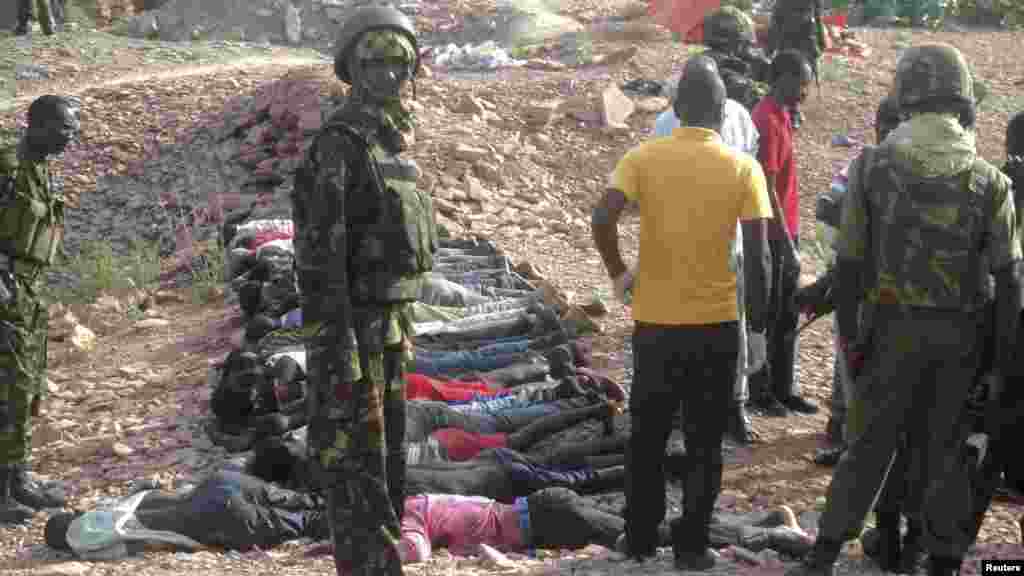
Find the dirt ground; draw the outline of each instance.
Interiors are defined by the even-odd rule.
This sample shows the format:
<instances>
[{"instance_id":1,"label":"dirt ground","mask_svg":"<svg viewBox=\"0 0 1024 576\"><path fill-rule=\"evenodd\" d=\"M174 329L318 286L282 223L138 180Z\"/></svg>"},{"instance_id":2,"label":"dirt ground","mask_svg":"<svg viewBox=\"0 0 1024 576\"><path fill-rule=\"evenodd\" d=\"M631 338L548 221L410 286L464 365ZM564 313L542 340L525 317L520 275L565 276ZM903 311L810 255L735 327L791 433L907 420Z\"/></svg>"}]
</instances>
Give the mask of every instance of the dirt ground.
<instances>
[{"instance_id":1,"label":"dirt ground","mask_svg":"<svg viewBox=\"0 0 1024 576\"><path fill-rule=\"evenodd\" d=\"M192 304L184 293L167 290L155 299L146 317L168 320L162 327L120 314L110 306L82 307L75 312L100 337L94 350L84 354L59 341L50 345L52 396L40 421L47 423L43 435L37 430L33 465L41 474L71 482L73 505L82 509L100 498L120 494L127 480L145 475L169 482L183 475L177 467L182 449L198 439L187 423L202 416L207 395L206 374L211 361L229 351L239 323L230 305L221 298L204 305ZM871 138L874 107L887 89L900 50L909 44L941 39L959 47L991 91L979 114L978 139L983 156L1001 165L1004 130L1009 114L1024 109L1024 69L1017 58L1024 32L947 32L857 29L855 35L873 49L868 59L824 63L822 85L804 106L805 121L798 135L803 238L813 238L813 199L851 152L831 145L833 135ZM18 83L15 99L0 100L0 125L8 126L34 96L53 91L88 97L107 93L115 82L127 106L140 86L159 92L164 84L175 84L168 97L183 115L194 114L292 70L329 77L329 67L308 53L278 49L229 64L166 61L156 66L143 58L146 51L97 34L92 41L111 57L92 59L80 48L70 48L57 39L33 44L30 57L63 72L58 79ZM451 77L439 71L418 83L421 120L414 155L429 175L445 171L444 147L451 138L497 142L511 133L447 114L444 101L466 91L491 100L506 118L516 118L528 103L599 92L605 84L637 78L665 79L685 60L686 50L663 33L639 38L602 38L593 49L607 54L632 45L640 50L626 65L552 71L516 70ZM800 380L806 394L824 407L818 415L778 419L755 416L754 427L763 440L726 463L723 495L738 511L785 504L798 511L813 508L828 484L832 470L815 466L809 458L823 441L831 376L831 322L826 318L804 332L800 344ZM125 574L168 575L185 571L202 574L325 574L333 569L326 558L306 558L301 544L241 555L204 552L190 555L158 552L111 564L75 564L40 549L45 516L39 515L30 527L0 528L0 565L11 574ZM609 283L584 227L559 235L494 227L464 219L462 231L488 234L517 259L528 261L561 288L585 299L597 293L610 303L610 313L601 321L605 332L595 338L595 362L615 375L625 375L629 329L628 311L611 301ZM586 218L605 178L623 152L649 134L655 113L638 111L630 118L628 131L606 131L563 119L547 128L551 143L539 163L556 178L543 184L572 218ZM519 558L511 568L439 554L428 564L409 568L410 574L652 574L667 570L664 563L643 567L607 560L607 552L590 550L542 554L536 559ZM983 544L1010 545L1008 555L1024 558L1017 522L1024 507L1001 501L993 506L979 538ZM89 146L128 140L151 119L125 118L98 97ZM89 193L90 166L67 180L74 193ZM633 259L638 244L635 221L624 229L624 252ZM563 11L577 15L607 11L604 6L572 1ZM769 568L734 569L729 573L782 573ZM133 453L118 453L115 443L134 445ZM868 568L857 563L847 573L868 573ZM821 271L820 264L809 260L807 274ZM189 95L178 89L183 86L203 87ZM116 295L125 302L139 294Z\"/></svg>"}]
</instances>

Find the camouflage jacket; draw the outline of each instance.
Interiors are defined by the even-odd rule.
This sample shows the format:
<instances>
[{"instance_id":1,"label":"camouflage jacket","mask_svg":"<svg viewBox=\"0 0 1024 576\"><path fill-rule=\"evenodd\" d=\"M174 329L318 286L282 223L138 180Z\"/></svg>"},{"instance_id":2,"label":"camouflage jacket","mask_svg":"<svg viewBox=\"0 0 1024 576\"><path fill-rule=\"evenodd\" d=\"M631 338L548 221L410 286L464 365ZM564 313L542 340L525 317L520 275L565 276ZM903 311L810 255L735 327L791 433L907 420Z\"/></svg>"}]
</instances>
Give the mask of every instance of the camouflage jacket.
<instances>
[{"instance_id":1,"label":"camouflage jacket","mask_svg":"<svg viewBox=\"0 0 1024 576\"><path fill-rule=\"evenodd\" d=\"M45 265L51 263L59 246L64 224L64 198L55 190L47 161L28 162L21 158L19 151L20 144L14 133L0 134L0 252Z\"/></svg>"},{"instance_id":2,"label":"camouflage jacket","mask_svg":"<svg viewBox=\"0 0 1024 576\"><path fill-rule=\"evenodd\" d=\"M899 126L868 158L860 169L851 171L847 196L843 204L837 251L838 258L866 262L865 295L866 302L927 308L973 310L984 302L980 289L987 274L1021 259L1020 235L1009 179L975 153L973 134L961 128L955 118L924 113Z\"/></svg>"},{"instance_id":3,"label":"camouflage jacket","mask_svg":"<svg viewBox=\"0 0 1024 576\"><path fill-rule=\"evenodd\" d=\"M825 32L822 20L823 10L820 0L778 0L773 11L769 31L769 44L771 52L789 49L795 49L806 55L813 63L825 49Z\"/></svg>"}]
</instances>

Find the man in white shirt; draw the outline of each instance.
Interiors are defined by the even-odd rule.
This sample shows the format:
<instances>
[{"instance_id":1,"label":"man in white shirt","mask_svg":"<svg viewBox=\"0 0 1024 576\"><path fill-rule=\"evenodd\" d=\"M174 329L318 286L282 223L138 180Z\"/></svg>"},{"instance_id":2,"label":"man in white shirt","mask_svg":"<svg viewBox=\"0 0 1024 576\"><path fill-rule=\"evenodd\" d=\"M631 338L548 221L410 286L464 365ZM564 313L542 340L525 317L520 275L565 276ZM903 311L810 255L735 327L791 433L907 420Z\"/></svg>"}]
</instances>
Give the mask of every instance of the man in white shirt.
<instances>
[{"instance_id":1,"label":"man in white shirt","mask_svg":"<svg viewBox=\"0 0 1024 576\"><path fill-rule=\"evenodd\" d=\"M729 435L738 442L746 444L753 440L754 436L745 407L749 397L748 375L756 373L764 364L766 357L766 342L764 333L749 333L746 318L746 309L744 295L744 246L742 228L738 221L733 249L733 269L741 280L737 285L737 294L739 317L740 355L738 359L735 395L735 404L728 430ZM725 99L724 116L720 134L724 143L735 151L744 153L756 158L758 148L759 134L746 108L735 100ZM681 124L671 105L656 118L653 137L667 137ZM665 83L664 92L671 101L675 96L680 74L676 74ZM770 259L762 263L766 271L770 269ZM770 258L770 252L765 257Z\"/></svg>"}]
</instances>

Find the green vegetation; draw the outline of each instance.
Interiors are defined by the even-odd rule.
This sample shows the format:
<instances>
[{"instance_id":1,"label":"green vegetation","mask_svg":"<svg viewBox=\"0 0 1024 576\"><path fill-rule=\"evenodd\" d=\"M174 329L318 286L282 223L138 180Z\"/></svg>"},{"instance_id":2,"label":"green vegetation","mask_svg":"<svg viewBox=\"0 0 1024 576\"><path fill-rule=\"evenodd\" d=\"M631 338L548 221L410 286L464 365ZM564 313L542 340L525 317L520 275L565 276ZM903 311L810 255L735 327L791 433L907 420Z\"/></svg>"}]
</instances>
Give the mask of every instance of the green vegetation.
<instances>
[{"instance_id":1,"label":"green vegetation","mask_svg":"<svg viewBox=\"0 0 1024 576\"><path fill-rule=\"evenodd\" d=\"M72 275L77 281L73 287L48 287L44 290L43 297L53 302L74 303L92 303L102 295L132 289L149 289L158 281L160 271L159 249L157 243L135 240L123 256L116 254L108 242L92 241L83 245L78 255L59 264L54 268Z\"/></svg>"},{"instance_id":2,"label":"green vegetation","mask_svg":"<svg viewBox=\"0 0 1024 576\"><path fill-rule=\"evenodd\" d=\"M205 304L215 299L224 287L225 253L223 245L218 240L211 240L199 247L197 251L201 256L202 265L194 265L191 271L191 301L195 304Z\"/></svg>"}]
</instances>

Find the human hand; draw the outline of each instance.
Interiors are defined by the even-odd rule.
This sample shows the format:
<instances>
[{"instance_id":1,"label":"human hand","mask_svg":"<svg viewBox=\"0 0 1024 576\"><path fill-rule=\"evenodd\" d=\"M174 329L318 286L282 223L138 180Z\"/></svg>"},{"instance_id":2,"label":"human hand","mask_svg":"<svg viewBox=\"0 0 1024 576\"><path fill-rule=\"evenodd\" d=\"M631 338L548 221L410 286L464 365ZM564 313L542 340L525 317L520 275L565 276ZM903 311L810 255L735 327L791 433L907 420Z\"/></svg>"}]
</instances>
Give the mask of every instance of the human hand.
<instances>
[{"instance_id":1,"label":"human hand","mask_svg":"<svg viewBox=\"0 0 1024 576\"><path fill-rule=\"evenodd\" d=\"M632 301L634 278L632 272L627 270L618 276L612 279L615 296L618 301L627 305L631 305Z\"/></svg>"}]
</instances>

